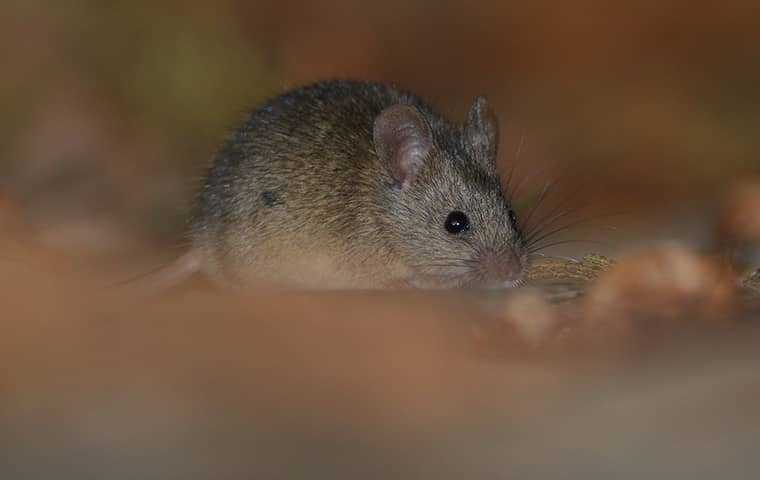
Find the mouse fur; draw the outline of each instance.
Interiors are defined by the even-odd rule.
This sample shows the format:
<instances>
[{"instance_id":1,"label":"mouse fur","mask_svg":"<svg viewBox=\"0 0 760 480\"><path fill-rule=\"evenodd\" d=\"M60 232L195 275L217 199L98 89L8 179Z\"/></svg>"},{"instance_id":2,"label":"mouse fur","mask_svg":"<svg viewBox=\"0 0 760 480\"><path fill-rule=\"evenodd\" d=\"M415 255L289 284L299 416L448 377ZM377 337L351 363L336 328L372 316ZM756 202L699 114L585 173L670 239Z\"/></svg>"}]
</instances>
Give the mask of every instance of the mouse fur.
<instances>
[{"instance_id":1,"label":"mouse fur","mask_svg":"<svg viewBox=\"0 0 760 480\"><path fill-rule=\"evenodd\" d=\"M440 288L474 286L513 286L519 283L528 258L512 206L503 191L496 165L499 136L498 120L485 99L477 97L464 124L449 122L419 97L384 84L355 81L327 81L291 90L263 104L226 140L218 152L200 190L189 233L194 261L200 270L222 284L244 286L261 280L309 288L378 288L401 287ZM444 224L452 211L463 211L469 220L469 228L458 234L448 232Z\"/></svg>"}]
</instances>

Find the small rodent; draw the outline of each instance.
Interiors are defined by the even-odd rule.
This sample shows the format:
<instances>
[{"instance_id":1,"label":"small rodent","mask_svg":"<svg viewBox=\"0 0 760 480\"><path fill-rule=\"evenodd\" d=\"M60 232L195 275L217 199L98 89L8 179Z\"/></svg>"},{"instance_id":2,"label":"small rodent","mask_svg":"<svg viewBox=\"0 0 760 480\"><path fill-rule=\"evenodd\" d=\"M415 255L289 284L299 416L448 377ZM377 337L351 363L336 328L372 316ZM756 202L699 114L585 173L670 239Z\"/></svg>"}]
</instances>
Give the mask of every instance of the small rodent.
<instances>
[{"instance_id":1,"label":"small rodent","mask_svg":"<svg viewBox=\"0 0 760 480\"><path fill-rule=\"evenodd\" d=\"M173 274L201 271L222 284L244 286L261 280L307 288L389 288L510 287L519 285L529 257L511 204L504 192L496 168L499 128L497 118L483 97L476 98L463 125L449 122L417 96L380 83L353 81L326 81L286 92L256 109L220 148L202 186L189 232L192 249L173 269Z\"/></svg>"}]
</instances>

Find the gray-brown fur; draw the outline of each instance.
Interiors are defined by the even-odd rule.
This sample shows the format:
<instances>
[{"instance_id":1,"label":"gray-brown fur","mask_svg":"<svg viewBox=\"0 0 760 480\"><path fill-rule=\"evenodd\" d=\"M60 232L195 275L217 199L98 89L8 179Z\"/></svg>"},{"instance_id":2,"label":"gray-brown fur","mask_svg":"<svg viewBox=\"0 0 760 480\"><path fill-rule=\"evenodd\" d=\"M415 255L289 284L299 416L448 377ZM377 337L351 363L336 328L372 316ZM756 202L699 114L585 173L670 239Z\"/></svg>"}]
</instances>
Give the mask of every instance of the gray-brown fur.
<instances>
[{"instance_id":1,"label":"gray-brown fur","mask_svg":"<svg viewBox=\"0 0 760 480\"><path fill-rule=\"evenodd\" d=\"M498 137L496 120L484 99L477 99L464 126L448 122L418 97L381 84L333 80L293 90L262 105L227 140L218 153L201 190L191 232L193 251L205 272L225 283L244 284L260 279L316 287L379 287L398 286L441 287L488 283L506 284L519 278L527 260L519 233L509 218L510 205L504 195L494 166ZM447 214L454 209L467 213L473 228L457 237L443 229ZM397 137L405 127L412 143L402 143L408 137ZM429 130L430 143L426 145L423 131Z\"/></svg>"}]
</instances>

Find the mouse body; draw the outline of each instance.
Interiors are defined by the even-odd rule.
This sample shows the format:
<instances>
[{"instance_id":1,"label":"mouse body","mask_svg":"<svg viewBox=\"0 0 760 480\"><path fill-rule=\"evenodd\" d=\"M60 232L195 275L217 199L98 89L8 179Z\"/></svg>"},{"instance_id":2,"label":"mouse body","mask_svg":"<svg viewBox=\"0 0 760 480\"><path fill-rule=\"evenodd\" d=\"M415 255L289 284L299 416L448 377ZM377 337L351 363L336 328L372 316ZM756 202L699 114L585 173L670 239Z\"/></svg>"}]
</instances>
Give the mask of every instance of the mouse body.
<instances>
[{"instance_id":1,"label":"mouse body","mask_svg":"<svg viewBox=\"0 0 760 480\"><path fill-rule=\"evenodd\" d=\"M446 120L419 97L384 84L355 81L325 81L289 91L256 108L220 148L204 180L189 231L191 249L181 271L199 270L223 285L243 286L263 281L305 288L390 288L511 287L520 283L528 257L513 208L503 190L495 164L500 133L497 118L483 97L476 98L463 125Z\"/></svg>"}]
</instances>

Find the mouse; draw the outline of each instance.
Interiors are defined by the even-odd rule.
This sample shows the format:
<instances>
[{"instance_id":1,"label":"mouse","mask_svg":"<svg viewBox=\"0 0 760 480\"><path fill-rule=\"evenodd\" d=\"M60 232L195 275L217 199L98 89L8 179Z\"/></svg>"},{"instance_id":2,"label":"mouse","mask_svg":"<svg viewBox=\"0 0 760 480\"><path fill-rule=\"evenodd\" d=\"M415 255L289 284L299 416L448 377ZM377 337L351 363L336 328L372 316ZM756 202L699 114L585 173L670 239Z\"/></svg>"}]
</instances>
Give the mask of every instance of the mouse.
<instances>
[{"instance_id":1,"label":"mouse","mask_svg":"<svg viewBox=\"0 0 760 480\"><path fill-rule=\"evenodd\" d=\"M263 282L309 289L464 288L509 288L521 286L529 257L518 219L497 167L500 131L497 115L484 96L475 97L463 122L450 121L419 96L384 83L350 80L322 81L287 91L255 108L217 151L199 190L188 232L189 252L160 274L160 283L174 283L192 273L200 272L220 286L245 287Z\"/></svg>"}]
</instances>

